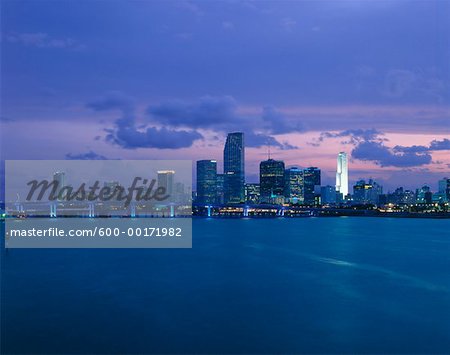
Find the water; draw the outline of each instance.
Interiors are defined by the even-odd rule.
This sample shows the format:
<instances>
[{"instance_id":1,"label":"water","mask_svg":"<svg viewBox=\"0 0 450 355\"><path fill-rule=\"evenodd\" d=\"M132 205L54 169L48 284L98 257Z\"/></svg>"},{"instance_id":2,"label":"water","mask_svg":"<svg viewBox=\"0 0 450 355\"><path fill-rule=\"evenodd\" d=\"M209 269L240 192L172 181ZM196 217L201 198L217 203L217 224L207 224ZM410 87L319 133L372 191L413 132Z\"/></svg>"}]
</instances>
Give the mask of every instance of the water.
<instances>
[{"instance_id":1,"label":"water","mask_svg":"<svg viewBox=\"0 0 450 355\"><path fill-rule=\"evenodd\" d=\"M427 220L372 218L306 218L302 219L194 219L193 249L179 250L17 250L2 251L2 353L298 353L303 352L450 353L450 220Z\"/></svg>"}]
</instances>

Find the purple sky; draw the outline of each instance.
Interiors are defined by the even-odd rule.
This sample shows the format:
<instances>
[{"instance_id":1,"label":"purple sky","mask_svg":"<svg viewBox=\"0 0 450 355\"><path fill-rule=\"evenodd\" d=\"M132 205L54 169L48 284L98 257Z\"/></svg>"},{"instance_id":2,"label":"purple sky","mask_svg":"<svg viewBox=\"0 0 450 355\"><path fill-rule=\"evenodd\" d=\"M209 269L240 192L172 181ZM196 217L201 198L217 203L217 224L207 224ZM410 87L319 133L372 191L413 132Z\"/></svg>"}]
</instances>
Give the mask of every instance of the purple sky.
<instances>
[{"instance_id":1,"label":"purple sky","mask_svg":"<svg viewBox=\"0 0 450 355\"><path fill-rule=\"evenodd\" d=\"M435 190L438 179L450 175L450 1L369 1L357 0L268 2L260 1L112 1L2 1L1 125L2 159L118 159L221 159L225 134L230 131L244 131L246 135L248 181L257 181L259 161L266 158L268 143L275 158L285 160L289 165L322 167L325 183L333 183L337 152L345 150L350 156L350 180L373 177L380 180L389 190L401 185L410 188L426 183Z\"/></svg>"}]
</instances>

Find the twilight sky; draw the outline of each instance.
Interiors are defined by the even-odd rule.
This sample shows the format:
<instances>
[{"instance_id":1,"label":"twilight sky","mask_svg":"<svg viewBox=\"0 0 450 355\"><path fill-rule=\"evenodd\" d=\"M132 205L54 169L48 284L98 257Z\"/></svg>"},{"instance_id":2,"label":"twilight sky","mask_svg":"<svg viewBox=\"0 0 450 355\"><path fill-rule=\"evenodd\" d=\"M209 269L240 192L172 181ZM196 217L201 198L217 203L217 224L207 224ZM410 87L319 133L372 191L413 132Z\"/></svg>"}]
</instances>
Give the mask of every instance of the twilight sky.
<instances>
[{"instance_id":1,"label":"twilight sky","mask_svg":"<svg viewBox=\"0 0 450 355\"><path fill-rule=\"evenodd\" d=\"M350 154L350 180L373 177L390 189L400 186L411 188L427 183L436 191L437 180L450 174L450 1L393 0L379 1L356 0L267 2L260 1L36 1L3 0L1 12L1 121L2 159L217 159L221 170L223 144L227 131L245 131L247 144L246 163L248 181L257 181L259 161L266 158L269 143L274 158L284 160L288 165L321 167L324 181L333 185L337 153L344 150Z\"/></svg>"}]
</instances>

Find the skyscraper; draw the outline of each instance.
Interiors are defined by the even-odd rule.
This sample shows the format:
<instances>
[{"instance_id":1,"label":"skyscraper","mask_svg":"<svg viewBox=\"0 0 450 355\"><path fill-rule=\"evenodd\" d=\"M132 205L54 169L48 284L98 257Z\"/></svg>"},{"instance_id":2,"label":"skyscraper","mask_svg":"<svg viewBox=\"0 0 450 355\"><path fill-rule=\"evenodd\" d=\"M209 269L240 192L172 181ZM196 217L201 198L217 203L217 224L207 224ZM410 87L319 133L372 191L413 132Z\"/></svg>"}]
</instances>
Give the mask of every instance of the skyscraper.
<instances>
[{"instance_id":1,"label":"skyscraper","mask_svg":"<svg viewBox=\"0 0 450 355\"><path fill-rule=\"evenodd\" d=\"M338 153L337 161L336 184L336 191L342 194L342 198L345 198L348 193L348 160L347 153L343 152Z\"/></svg>"},{"instance_id":2,"label":"skyscraper","mask_svg":"<svg viewBox=\"0 0 450 355\"><path fill-rule=\"evenodd\" d=\"M245 184L245 156L244 133L240 132L236 132L227 134L227 137L224 149L224 202L230 204L243 203L245 199L244 182Z\"/></svg>"},{"instance_id":3,"label":"skyscraper","mask_svg":"<svg viewBox=\"0 0 450 355\"><path fill-rule=\"evenodd\" d=\"M353 202L356 204L373 204L375 205L379 203L379 197L382 193L383 190L381 185L374 181L371 178L367 184L365 180L359 180L353 187Z\"/></svg>"},{"instance_id":4,"label":"skyscraper","mask_svg":"<svg viewBox=\"0 0 450 355\"><path fill-rule=\"evenodd\" d=\"M285 197L292 203L303 203L303 171L296 167L292 167L285 170Z\"/></svg>"},{"instance_id":5,"label":"skyscraper","mask_svg":"<svg viewBox=\"0 0 450 355\"><path fill-rule=\"evenodd\" d=\"M446 177L438 181L439 190L437 191L443 195L445 200L448 201L450 201L450 178L449 178Z\"/></svg>"},{"instance_id":6,"label":"skyscraper","mask_svg":"<svg viewBox=\"0 0 450 355\"><path fill-rule=\"evenodd\" d=\"M66 197L62 195L64 192L62 191L65 186L66 186L65 179L65 173L63 172L55 172L53 175L53 182L54 180L57 184L57 189L55 190L57 198L57 200L62 200Z\"/></svg>"},{"instance_id":7,"label":"skyscraper","mask_svg":"<svg viewBox=\"0 0 450 355\"><path fill-rule=\"evenodd\" d=\"M279 161L272 159L268 159L260 163L260 196L261 202L270 203L275 203L276 200L278 200L284 196L284 178L285 166L283 161Z\"/></svg>"},{"instance_id":8,"label":"skyscraper","mask_svg":"<svg viewBox=\"0 0 450 355\"><path fill-rule=\"evenodd\" d=\"M336 191L334 186L328 185L326 186L322 186L321 189L321 203L324 204L335 204L336 202Z\"/></svg>"},{"instance_id":9,"label":"skyscraper","mask_svg":"<svg viewBox=\"0 0 450 355\"><path fill-rule=\"evenodd\" d=\"M217 162L214 160L201 160L197 162L197 202L201 204L214 204L217 199Z\"/></svg>"},{"instance_id":10,"label":"skyscraper","mask_svg":"<svg viewBox=\"0 0 450 355\"><path fill-rule=\"evenodd\" d=\"M311 205L315 204L315 196L316 186L321 186L321 170L316 167L311 167L304 169L303 173L304 197L304 204Z\"/></svg>"},{"instance_id":11,"label":"skyscraper","mask_svg":"<svg viewBox=\"0 0 450 355\"><path fill-rule=\"evenodd\" d=\"M175 171L171 170L163 170L157 172L158 187L164 187L165 189L166 194L170 195L171 196L173 195L174 177Z\"/></svg>"}]
</instances>

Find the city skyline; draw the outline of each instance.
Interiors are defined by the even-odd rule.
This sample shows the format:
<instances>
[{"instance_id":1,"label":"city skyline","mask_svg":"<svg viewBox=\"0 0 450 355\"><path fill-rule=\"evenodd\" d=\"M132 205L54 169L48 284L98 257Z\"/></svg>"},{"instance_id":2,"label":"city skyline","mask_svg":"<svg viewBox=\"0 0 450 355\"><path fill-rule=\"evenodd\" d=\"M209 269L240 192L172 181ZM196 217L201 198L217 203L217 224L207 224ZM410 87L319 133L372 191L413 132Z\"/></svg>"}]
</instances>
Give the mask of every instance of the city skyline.
<instances>
[{"instance_id":1,"label":"city skyline","mask_svg":"<svg viewBox=\"0 0 450 355\"><path fill-rule=\"evenodd\" d=\"M319 167L312 166L315 164L308 166L300 164L285 164L284 160L279 160L273 159L272 154L270 149L270 145L267 145L265 154L267 154L266 159L262 159L258 163L259 170L257 174L250 175L250 180L248 175L244 175L244 180L239 183L252 184L259 184L261 177L261 164L268 163L275 166L278 163L282 163L282 168L286 172L289 170L301 170L314 169L318 168L320 171L320 181L322 186L333 186L336 192L341 193L343 197L352 192L351 187L357 185L359 181L370 180L374 180L373 175L355 175L349 174L348 160L348 154L345 152L339 152L335 154L335 160L337 163L334 170L323 179L323 170ZM394 192L399 188L409 190L413 190L427 186L433 191L437 192L441 190L439 186L441 180L446 178L450 174L450 170L449 173L444 173L440 176L438 176L437 180L416 185L412 184L399 183L398 185L388 184L385 185L383 180L375 179L377 182L386 187L386 192ZM197 167L192 170L195 172L195 180L197 180L198 171L198 162L204 163L213 162L215 173L222 177L226 176L225 171L224 163L226 159L211 158L211 159L194 160L193 162ZM223 157L224 157L229 137L237 134L242 135L242 141L245 141L243 132L228 133L224 144ZM245 153L243 153L243 170L245 170L245 161L246 163ZM263 186L262 195L266 194ZM222 165L224 169L218 169ZM245 143L243 149L245 152Z\"/></svg>"},{"instance_id":2,"label":"city skyline","mask_svg":"<svg viewBox=\"0 0 450 355\"><path fill-rule=\"evenodd\" d=\"M251 204L320 206L327 205L337 206L364 205L384 206L389 204L394 205L434 204L443 206L450 201L450 178L444 177L436 182L437 190L425 184L415 187L414 191L399 186L393 191L383 191L383 185L370 177L367 181L363 178L356 181L352 186L352 190L349 189L349 170L347 153L343 152L337 153L336 176L335 185L324 184L321 178L321 168L312 166L307 168L291 167L286 167L284 161L272 159L269 145L267 159L259 162L259 179L257 183L245 181L245 136L243 132L233 132L227 134L223 152L223 173L219 173L217 166L217 161L212 159L196 161L196 189L193 195L193 202L199 206L208 206L208 215L210 215L210 206Z\"/></svg>"}]
</instances>

